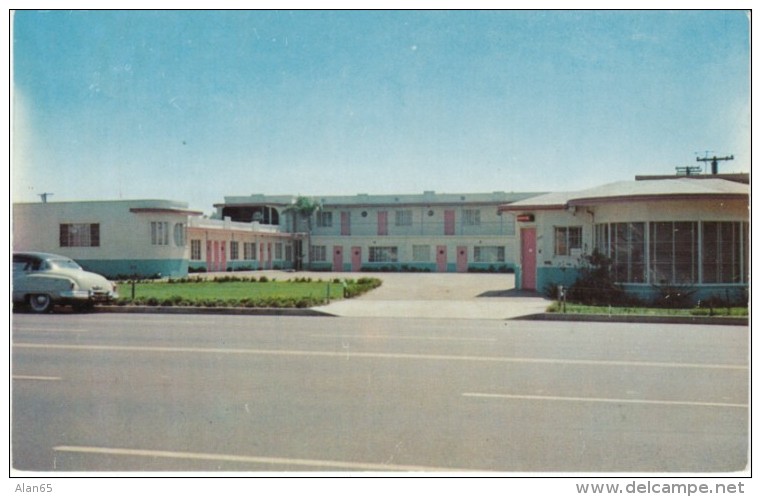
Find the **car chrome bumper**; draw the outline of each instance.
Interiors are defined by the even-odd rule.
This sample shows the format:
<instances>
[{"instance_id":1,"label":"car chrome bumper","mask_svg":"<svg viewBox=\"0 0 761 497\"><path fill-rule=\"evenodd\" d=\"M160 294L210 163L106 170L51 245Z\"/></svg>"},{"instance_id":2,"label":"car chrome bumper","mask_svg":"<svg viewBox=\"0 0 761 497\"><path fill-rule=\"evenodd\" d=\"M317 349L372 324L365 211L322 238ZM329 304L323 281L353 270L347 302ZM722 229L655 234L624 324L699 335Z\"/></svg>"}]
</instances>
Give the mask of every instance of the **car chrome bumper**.
<instances>
[{"instance_id":1,"label":"car chrome bumper","mask_svg":"<svg viewBox=\"0 0 761 497\"><path fill-rule=\"evenodd\" d=\"M68 300L77 301L108 302L118 298L118 293L114 292L97 293L85 290L73 290L69 291L65 291L60 293L61 298Z\"/></svg>"}]
</instances>

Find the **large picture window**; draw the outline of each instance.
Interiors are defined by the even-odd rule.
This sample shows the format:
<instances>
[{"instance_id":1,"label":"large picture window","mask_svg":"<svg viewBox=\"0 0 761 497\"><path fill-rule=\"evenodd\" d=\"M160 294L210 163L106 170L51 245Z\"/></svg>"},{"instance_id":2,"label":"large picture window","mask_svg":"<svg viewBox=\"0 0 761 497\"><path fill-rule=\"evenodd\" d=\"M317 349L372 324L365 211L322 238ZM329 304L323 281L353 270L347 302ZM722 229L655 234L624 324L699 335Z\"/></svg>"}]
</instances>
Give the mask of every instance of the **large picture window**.
<instances>
[{"instance_id":1,"label":"large picture window","mask_svg":"<svg viewBox=\"0 0 761 497\"><path fill-rule=\"evenodd\" d=\"M310 260L314 262L327 262L327 253L326 246L322 245L313 245L311 248Z\"/></svg>"},{"instance_id":2,"label":"large picture window","mask_svg":"<svg viewBox=\"0 0 761 497\"><path fill-rule=\"evenodd\" d=\"M702 222L702 247L703 257L702 261L703 283L741 283L746 281L748 253L748 223L734 222Z\"/></svg>"},{"instance_id":3,"label":"large picture window","mask_svg":"<svg viewBox=\"0 0 761 497\"><path fill-rule=\"evenodd\" d=\"M616 281L631 283L645 283L645 223L641 222L633 223L619 223L611 224L610 231L610 256L612 260L612 272Z\"/></svg>"},{"instance_id":4,"label":"large picture window","mask_svg":"<svg viewBox=\"0 0 761 497\"><path fill-rule=\"evenodd\" d=\"M612 271L615 281L623 283L648 283L658 285L723 284L748 283L749 255L749 222L658 221L647 223L622 223L600 224L595 226L595 246L602 253L609 256L612 262Z\"/></svg>"},{"instance_id":5,"label":"large picture window","mask_svg":"<svg viewBox=\"0 0 761 497\"><path fill-rule=\"evenodd\" d=\"M74 223L72 224L61 224L59 228L59 241L61 247L100 247L100 235L99 224L95 223Z\"/></svg>"},{"instance_id":6,"label":"large picture window","mask_svg":"<svg viewBox=\"0 0 761 497\"><path fill-rule=\"evenodd\" d=\"M398 262L398 247L369 247L369 262Z\"/></svg>"},{"instance_id":7,"label":"large picture window","mask_svg":"<svg viewBox=\"0 0 761 497\"><path fill-rule=\"evenodd\" d=\"M412 245L413 261L416 262L429 262L431 259L431 245Z\"/></svg>"},{"instance_id":8,"label":"large picture window","mask_svg":"<svg viewBox=\"0 0 761 497\"><path fill-rule=\"evenodd\" d=\"M481 263L490 263L505 262L505 247L501 246L476 246L474 249L474 261Z\"/></svg>"},{"instance_id":9,"label":"large picture window","mask_svg":"<svg viewBox=\"0 0 761 497\"><path fill-rule=\"evenodd\" d=\"M651 222L649 230L650 281L654 284L690 284L698 282L698 231L696 222Z\"/></svg>"}]
</instances>

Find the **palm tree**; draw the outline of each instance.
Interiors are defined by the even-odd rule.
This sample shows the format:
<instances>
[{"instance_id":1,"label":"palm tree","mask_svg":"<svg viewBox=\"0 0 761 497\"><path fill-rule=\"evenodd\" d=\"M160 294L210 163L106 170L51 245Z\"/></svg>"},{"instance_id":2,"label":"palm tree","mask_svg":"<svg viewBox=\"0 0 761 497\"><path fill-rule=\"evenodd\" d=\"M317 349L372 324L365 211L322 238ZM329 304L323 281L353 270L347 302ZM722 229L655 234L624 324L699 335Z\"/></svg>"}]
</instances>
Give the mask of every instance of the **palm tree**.
<instances>
[{"instance_id":1,"label":"palm tree","mask_svg":"<svg viewBox=\"0 0 761 497\"><path fill-rule=\"evenodd\" d=\"M300 196L295 199L292 205L283 210L293 215L293 231L294 237L297 230L297 222L299 218L307 221L307 252L309 259L309 269L312 269L311 244L312 220L313 215L320 207L320 205L306 197ZM296 269L300 269L300 264L297 263L300 259L301 254L297 254L294 249L294 253Z\"/></svg>"}]
</instances>

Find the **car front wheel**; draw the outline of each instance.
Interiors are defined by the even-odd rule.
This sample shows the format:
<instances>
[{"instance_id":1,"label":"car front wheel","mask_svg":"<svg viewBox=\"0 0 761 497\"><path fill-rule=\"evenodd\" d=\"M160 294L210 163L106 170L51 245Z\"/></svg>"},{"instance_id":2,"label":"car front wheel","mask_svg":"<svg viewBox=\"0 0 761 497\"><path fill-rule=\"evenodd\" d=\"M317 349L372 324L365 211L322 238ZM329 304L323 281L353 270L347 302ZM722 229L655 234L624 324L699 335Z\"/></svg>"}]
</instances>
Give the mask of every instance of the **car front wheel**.
<instances>
[{"instance_id":1,"label":"car front wheel","mask_svg":"<svg viewBox=\"0 0 761 497\"><path fill-rule=\"evenodd\" d=\"M29 296L29 303L31 308L34 312L41 313L45 313L50 311L52 307L52 300L49 295L43 294L37 294Z\"/></svg>"}]
</instances>

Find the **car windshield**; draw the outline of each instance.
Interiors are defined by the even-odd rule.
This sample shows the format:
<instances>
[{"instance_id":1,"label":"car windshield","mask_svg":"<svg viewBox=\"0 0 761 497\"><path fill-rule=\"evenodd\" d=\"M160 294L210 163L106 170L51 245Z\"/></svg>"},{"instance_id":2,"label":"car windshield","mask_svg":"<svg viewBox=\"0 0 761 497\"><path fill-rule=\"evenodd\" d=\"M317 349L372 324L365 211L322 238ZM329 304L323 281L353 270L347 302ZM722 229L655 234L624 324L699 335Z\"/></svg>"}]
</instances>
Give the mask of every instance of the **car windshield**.
<instances>
[{"instance_id":1,"label":"car windshield","mask_svg":"<svg viewBox=\"0 0 761 497\"><path fill-rule=\"evenodd\" d=\"M72 260L68 259L51 259L47 261L51 268L64 269L82 269L77 263Z\"/></svg>"}]
</instances>

